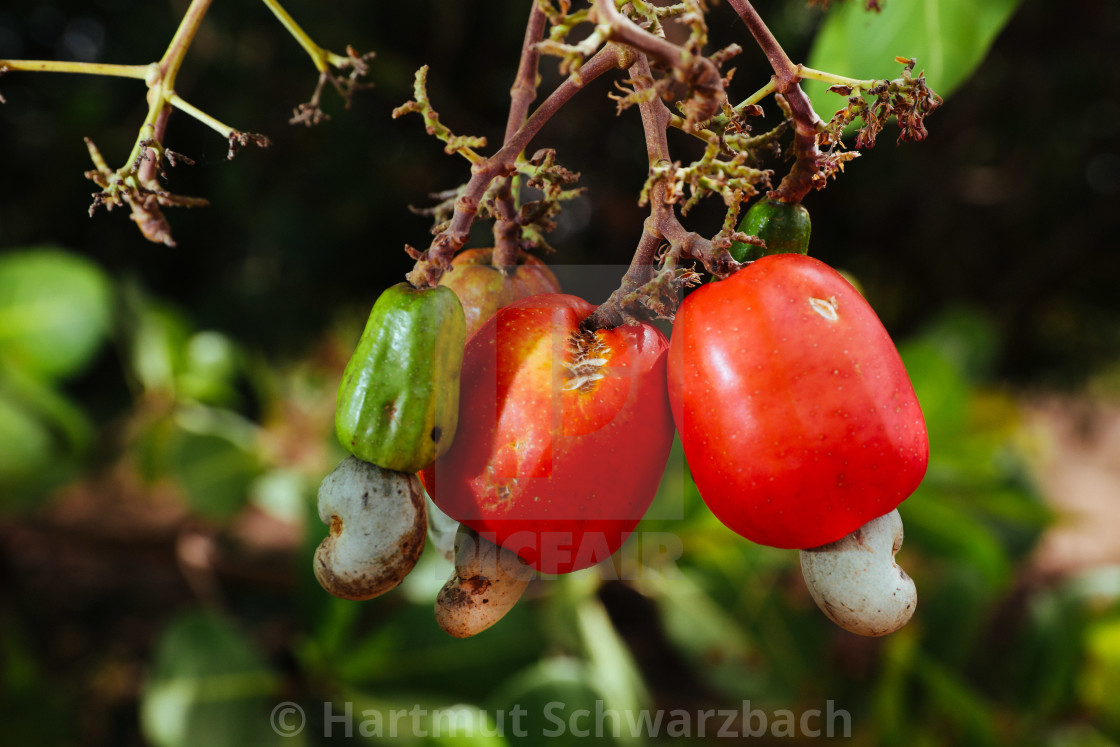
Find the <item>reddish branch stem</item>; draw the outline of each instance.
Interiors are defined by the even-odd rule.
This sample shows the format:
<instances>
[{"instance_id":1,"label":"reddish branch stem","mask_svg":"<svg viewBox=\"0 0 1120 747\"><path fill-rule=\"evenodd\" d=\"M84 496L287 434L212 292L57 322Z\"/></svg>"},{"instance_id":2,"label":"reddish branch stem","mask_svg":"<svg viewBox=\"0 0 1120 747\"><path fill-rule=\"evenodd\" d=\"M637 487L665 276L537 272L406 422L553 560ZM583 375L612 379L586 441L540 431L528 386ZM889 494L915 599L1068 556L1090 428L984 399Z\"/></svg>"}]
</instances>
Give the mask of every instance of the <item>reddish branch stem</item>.
<instances>
[{"instance_id":1,"label":"reddish branch stem","mask_svg":"<svg viewBox=\"0 0 1120 747\"><path fill-rule=\"evenodd\" d=\"M817 132L821 121L799 84L801 80L801 66L793 63L755 9L748 0L728 0L767 57L775 73L774 80L778 93L785 97L789 107L795 130L793 149L796 157L795 164L779 185L769 196L785 202L798 203L814 186L814 178L820 171L820 153L817 143Z\"/></svg>"},{"instance_id":2,"label":"reddish branch stem","mask_svg":"<svg viewBox=\"0 0 1120 747\"><path fill-rule=\"evenodd\" d=\"M518 71L510 92L511 104L505 132L504 141L509 141L526 120L532 103L537 97L537 87L538 69L540 55L537 46L544 34L547 18L537 3L533 3L526 28Z\"/></svg>"},{"instance_id":3,"label":"reddish branch stem","mask_svg":"<svg viewBox=\"0 0 1120 747\"><path fill-rule=\"evenodd\" d=\"M513 138L524 123L538 91L537 85L540 54L536 46L544 35L547 18L537 3L533 3L526 26L519 66L510 94L511 103L504 138L504 143ZM513 191L515 176L502 177L496 200L498 216L494 226L495 248L491 263L499 268L512 267L518 263L520 244L520 227L517 223L517 209Z\"/></svg>"},{"instance_id":4,"label":"reddish branch stem","mask_svg":"<svg viewBox=\"0 0 1120 747\"><path fill-rule=\"evenodd\" d=\"M668 183L664 178L653 183L650 192L650 214L644 222L643 233L632 261L619 287L582 325L586 329L612 328L633 319L623 299L633 298L636 291L655 278L653 268L657 251L663 240L670 243L668 268L676 267L676 258L683 253L701 260L711 270L724 274L737 268L724 245L721 252L714 248L712 243L698 234L685 229L678 219L673 204L668 201ZM672 115L661 99L656 97L639 103L650 166L671 162L667 137L667 131ZM643 54L638 56L630 70L631 83L636 91L648 90L652 83L652 75L647 57Z\"/></svg>"},{"instance_id":5,"label":"reddish branch stem","mask_svg":"<svg viewBox=\"0 0 1120 747\"><path fill-rule=\"evenodd\" d=\"M160 153L154 148L148 147L143 152L144 159L138 168L137 177L145 187L154 183L158 188L158 180L160 165ZM158 143L162 144L172 109L171 105L164 105L159 112L153 127L151 138Z\"/></svg>"},{"instance_id":6,"label":"reddish branch stem","mask_svg":"<svg viewBox=\"0 0 1120 747\"><path fill-rule=\"evenodd\" d=\"M617 11L613 0L596 0L593 9L593 19L609 25L608 39L627 45L658 61L675 72L677 78L689 86L694 95L687 112L686 128L696 128L719 112L720 106L725 97L722 77L717 66L708 58L691 54L683 48L645 30Z\"/></svg>"},{"instance_id":7,"label":"reddish branch stem","mask_svg":"<svg viewBox=\"0 0 1120 747\"><path fill-rule=\"evenodd\" d=\"M447 228L435 237L427 251L419 256L415 267L406 277L416 287L434 286L450 264L451 258L465 243L482 198L494 179L515 174L517 158L549 119L582 88L612 68L627 66L633 60L629 51L615 44L608 44L589 59L581 68L578 76L571 76L559 85L495 154L472 167L472 175L456 202L455 213Z\"/></svg>"}]
</instances>

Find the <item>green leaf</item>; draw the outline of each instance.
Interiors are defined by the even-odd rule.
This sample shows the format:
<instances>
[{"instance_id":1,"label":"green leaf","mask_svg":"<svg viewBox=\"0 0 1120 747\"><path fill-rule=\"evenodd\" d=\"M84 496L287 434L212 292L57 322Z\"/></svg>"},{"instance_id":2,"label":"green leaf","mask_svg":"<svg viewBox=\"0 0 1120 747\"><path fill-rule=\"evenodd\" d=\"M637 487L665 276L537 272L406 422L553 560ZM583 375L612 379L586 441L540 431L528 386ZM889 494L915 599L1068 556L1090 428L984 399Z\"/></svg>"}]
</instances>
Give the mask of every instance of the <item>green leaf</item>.
<instances>
[{"instance_id":1,"label":"green leaf","mask_svg":"<svg viewBox=\"0 0 1120 747\"><path fill-rule=\"evenodd\" d=\"M335 600L317 587L320 604L332 608L315 633L315 661L310 662L312 667L321 669L336 681L368 690L424 692L454 701L468 702L506 679L511 672L526 666L536 659L545 643L537 630L530 602L523 600L509 612L500 624L476 636L462 640L451 638L434 623L431 599L422 604L404 604L395 608L389 606L400 599L395 595L386 595L380 609L366 611L378 615L378 624L366 632L355 610L357 604Z\"/></svg>"},{"instance_id":2,"label":"green leaf","mask_svg":"<svg viewBox=\"0 0 1120 747\"><path fill-rule=\"evenodd\" d=\"M737 621L714 600L690 576L670 567L661 573L646 571L640 579L640 587L658 606L665 633L680 655L686 658L700 676L723 692L756 694L766 691L767 672L757 666L759 652Z\"/></svg>"},{"instance_id":3,"label":"green leaf","mask_svg":"<svg viewBox=\"0 0 1120 747\"><path fill-rule=\"evenodd\" d=\"M926 554L940 557L966 566L982 578L990 594L1004 588L1011 580L1013 573L1011 560L992 531L971 507L958 505L923 485L899 509L906 523L906 542L922 549Z\"/></svg>"},{"instance_id":4,"label":"green leaf","mask_svg":"<svg viewBox=\"0 0 1120 747\"><path fill-rule=\"evenodd\" d=\"M1021 708L1028 708L1035 719L1053 719L1056 715L1069 710L1077 701L1078 681L1085 658L1085 632L1088 614L1086 600L1070 589L1074 584L1067 581L1057 588L1038 591L1027 601L1022 623L1015 639L1015 656L1007 670L1000 673L1000 677L1012 684L1011 690Z\"/></svg>"},{"instance_id":5,"label":"green leaf","mask_svg":"<svg viewBox=\"0 0 1120 747\"><path fill-rule=\"evenodd\" d=\"M184 358L191 332L189 322L183 314L172 308L147 300L137 289L130 289L126 297L130 307L129 321L130 363L133 374L145 389L166 392L175 392L177 376L186 368Z\"/></svg>"},{"instance_id":6,"label":"green leaf","mask_svg":"<svg viewBox=\"0 0 1120 747\"><path fill-rule=\"evenodd\" d=\"M988 316L978 310L965 306L954 306L940 311L922 333L921 340L937 349L961 371L970 382L984 381L990 372L993 362L997 358L1002 342L994 323Z\"/></svg>"},{"instance_id":7,"label":"green leaf","mask_svg":"<svg viewBox=\"0 0 1120 747\"><path fill-rule=\"evenodd\" d=\"M629 650L613 625L602 603L596 597L586 597L576 610L577 622L589 663L589 669L607 708L622 713L635 713L648 707L650 696L646 689L640 672ZM624 741L633 736L624 731L620 734Z\"/></svg>"},{"instance_id":8,"label":"green leaf","mask_svg":"<svg viewBox=\"0 0 1120 747\"><path fill-rule=\"evenodd\" d=\"M35 375L47 378L62 378L78 372L88 363L97 350L109 329L113 304L111 285L105 273L88 259L59 249L38 248L9 253L0 258L0 358Z\"/></svg>"},{"instance_id":9,"label":"green leaf","mask_svg":"<svg viewBox=\"0 0 1120 747\"><path fill-rule=\"evenodd\" d=\"M147 740L157 747L243 747L281 744L281 739L271 726L269 716L278 681L251 640L242 631L223 618L211 613L189 613L174 619L157 645L148 680L139 699L141 728Z\"/></svg>"},{"instance_id":10,"label":"green leaf","mask_svg":"<svg viewBox=\"0 0 1120 747\"><path fill-rule=\"evenodd\" d=\"M1088 660L1080 675L1079 688L1083 702L1111 728L1120 730L1120 700L1116 697L1120 689L1120 617L1113 616L1095 622L1088 631L1085 640Z\"/></svg>"},{"instance_id":11,"label":"green leaf","mask_svg":"<svg viewBox=\"0 0 1120 747\"><path fill-rule=\"evenodd\" d=\"M975 745L996 745L998 731L992 707L972 685L965 681L959 672L949 669L930 657L918 651L913 672L915 679L923 683L926 690L926 707L934 713L936 722L942 725L952 725L956 730L954 742Z\"/></svg>"},{"instance_id":12,"label":"green leaf","mask_svg":"<svg viewBox=\"0 0 1120 747\"><path fill-rule=\"evenodd\" d=\"M931 451L936 452L942 444L950 444L959 438L966 425L970 392L968 385L958 368L934 343L922 337L899 346L899 352L903 360L922 409L930 439Z\"/></svg>"},{"instance_id":13,"label":"green leaf","mask_svg":"<svg viewBox=\"0 0 1120 747\"><path fill-rule=\"evenodd\" d=\"M8 486L21 483L48 467L52 448L52 441L48 428L19 402L7 396L0 389L0 443L5 444L0 451L0 486Z\"/></svg>"},{"instance_id":14,"label":"green leaf","mask_svg":"<svg viewBox=\"0 0 1120 747\"><path fill-rule=\"evenodd\" d=\"M259 465L255 456L221 434L200 434L185 432L178 442L173 458L174 471L187 494L192 510L203 516L218 519L227 519L247 502L250 485L259 472Z\"/></svg>"},{"instance_id":15,"label":"green leaf","mask_svg":"<svg viewBox=\"0 0 1120 747\"><path fill-rule=\"evenodd\" d=\"M913 628L905 628L886 638L882 647L882 669L875 681L872 696L872 704L877 740L880 744L902 744L913 738L913 719L906 695L913 671L917 650L917 636Z\"/></svg>"},{"instance_id":16,"label":"green leaf","mask_svg":"<svg viewBox=\"0 0 1120 747\"><path fill-rule=\"evenodd\" d=\"M248 501L251 485L262 471L262 466L254 450L255 429L252 424L231 411L196 406L180 409L175 420L181 429L173 438L169 448L171 468L186 492L192 509L200 515L220 520L229 518Z\"/></svg>"},{"instance_id":17,"label":"green leaf","mask_svg":"<svg viewBox=\"0 0 1120 747\"><path fill-rule=\"evenodd\" d=\"M396 690L389 693L361 691L343 688L333 700L321 705L331 707L321 726L313 723L308 729L323 737L323 745L345 739L345 743L388 744L404 747L505 747L508 743L503 735L522 727L503 712L484 711L476 705L462 702L450 703L436 699L424 691L404 692Z\"/></svg>"},{"instance_id":18,"label":"green leaf","mask_svg":"<svg viewBox=\"0 0 1120 747\"><path fill-rule=\"evenodd\" d=\"M880 13L865 11L862 2L834 3L814 43L807 64L815 69L858 79L893 79L899 77L902 68L893 60L897 56L917 59L917 71L925 70L928 83L939 95L947 96L968 78L982 61L995 38L1014 13L1020 0L991 0L984 2L969 0L886 0ZM846 103L844 98L828 92L825 84L807 80L805 87L818 113L827 120Z\"/></svg>"},{"instance_id":19,"label":"green leaf","mask_svg":"<svg viewBox=\"0 0 1120 747\"><path fill-rule=\"evenodd\" d=\"M0 504L6 505L41 494L69 479L77 469L92 440L92 428L84 412L72 403L49 382L42 381L22 368L0 368L0 453Z\"/></svg>"},{"instance_id":20,"label":"green leaf","mask_svg":"<svg viewBox=\"0 0 1120 747\"><path fill-rule=\"evenodd\" d=\"M176 388L182 398L193 400L217 406L227 406L237 402L238 396L235 387L235 381L238 370L238 352L234 343L226 336L214 331L203 331L193 335L186 343L184 351L184 369L176 380Z\"/></svg>"},{"instance_id":21,"label":"green leaf","mask_svg":"<svg viewBox=\"0 0 1120 747\"><path fill-rule=\"evenodd\" d=\"M516 674L492 696L490 712L508 714L505 735L508 741L517 744L539 744L544 736L549 744L564 745L581 745L586 743L588 736L595 735L597 709L603 713L603 735L612 734L613 717L605 715L604 695L596 685L595 677L585 661L559 656L546 659ZM625 734L625 724L620 724L620 734ZM580 736L586 729L592 734ZM608 741L604 739L595 741L600 744Z\"/></svg>"}]
</instances>

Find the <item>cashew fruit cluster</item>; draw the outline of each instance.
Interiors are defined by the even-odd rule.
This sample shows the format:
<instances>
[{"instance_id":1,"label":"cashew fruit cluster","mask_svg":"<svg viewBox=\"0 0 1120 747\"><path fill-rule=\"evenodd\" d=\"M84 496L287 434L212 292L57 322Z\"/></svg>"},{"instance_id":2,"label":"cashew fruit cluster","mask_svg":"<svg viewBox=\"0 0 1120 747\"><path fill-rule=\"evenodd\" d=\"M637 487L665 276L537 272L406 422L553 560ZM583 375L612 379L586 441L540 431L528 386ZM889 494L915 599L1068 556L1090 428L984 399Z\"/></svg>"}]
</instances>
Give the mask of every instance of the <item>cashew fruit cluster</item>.
<instances>
[{"instance_id":1,"label":"cashew fruit cluster","mask_svg":"<svg viewBox=\"0 0 1120 747\"><path fill-rule=\"evenodd\" d=\"M386 289L374 303L361 336L343 373L336 400L335 429L340 444L351 454L323 481L318 495L319 515L330 531L317 550L314 563L316 576L326 591L347 599L370 599L396 587L412 569L424 547L429 527L427 499L417 473L449 450L458 429L460 380L469 318L476 327L479 316L492 314L497 306L533 292L559 290L554 276L540 261L525 254L511 273L490 265L491 252L478 250L462 253L453 264L468 279L422 290L403 282Z\"/></svg>"},{"instance_id":2,"label":"cashew fruit cluster","mask_svg":"<svg viewBox=\"0 0 1120 747\"><path fill-rule=\"evenodd\" d=\"M887 332L863 296L836 271L806 254L809 219L802 206L762 200L749 211L743 225L766 246L745 245L742 270L692 291L680 304L669 339L652 323L632 323L607 330L586 325L595 307L584 299L560 293L553 275L538 261L526 258L513 268L493 268L489 251L463 252L441 286L421 291L397 285L378 301L339 390L338 435L353 455L324 483L319 512L332 531L318 558L357 557L356 565L404 568L415 562L417 527L427 520L419 493L421 481L431 498L429 513L457 521L458 531L440 530L456 570L436 599L436 621L453 637L472 636L497 622L519 598L535 574L569 573L605 562L634 530L654 498L677 432L701 498L727 528L756 543L799 550L807 587L823 611L840 626L863 635L884 635L906 623L917 605L913 582L893 561L903 539L897 506L915 490L927 469L928 441L922 412L901 360ZM378 538L347 545L344 522L361 509L384 513L384 524L363 517L359 530ZM339 500L343 484L357 496ZM370 583L379 594L393 584Z\"/></svg>"}]
</instances>

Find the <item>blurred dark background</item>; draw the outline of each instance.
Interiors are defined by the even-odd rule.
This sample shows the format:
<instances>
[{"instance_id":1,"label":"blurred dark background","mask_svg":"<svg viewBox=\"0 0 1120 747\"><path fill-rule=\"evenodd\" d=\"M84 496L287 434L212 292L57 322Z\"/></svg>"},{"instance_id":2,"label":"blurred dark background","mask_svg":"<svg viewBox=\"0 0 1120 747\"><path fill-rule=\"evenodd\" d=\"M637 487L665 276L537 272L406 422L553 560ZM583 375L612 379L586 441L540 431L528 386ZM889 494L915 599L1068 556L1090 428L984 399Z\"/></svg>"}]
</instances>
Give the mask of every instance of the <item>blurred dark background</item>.
<instances>
[{"instance_id":1,"label":"blurred dark background","mask_svg":"<svg viewBox=\"0 0 1120 747\"><path fill-rule=\"evenodd\" d=\"M0 737L18 744L273 744L266 713L281 699L313 709L332 699L380 709L394 703L469 704L480 714L534 697L576 701L602 695L603 676L620 678L610 703L707 708L751 698L774 708L814 707L843 694L864 744L1116 744L1120 737L1120 582L1118 574L1116 401L1120 391L1120 260L1113 250L1120 182L1120 77L1106 59L1120 28L1118 3L1023 3L975 73L929 121L926 142L894 146L894 125L830 187L805 199L814 221L811 254L855 276L902 350L929 418L935 460L924 488L902 507L926 617L887 641L862 641L830 630L800 586L794 557L738 541L704 513L679 456L671 463L661 499L686 506L682 523L657 525L684 537L686 555L645 584L571 578L539 591L499 631L453 643L431 625L430 599L447 569L435 557L409 589L364 606L329 600L310 577L308 557L323 532L313 509L316 482L341 455L329 432L334 386L372 299L411 267L403 245L426 246L429 220L408 210L467 180L467 164L424 133L419 116L390 117L410 97L414 70L430 65L429 94L444 123L457 133L501 138L526 12L524 2L292 2L286 8L325 48L375 51L370 81L347 111L331 89L323 97L330 120L314 128L287 124L292 108L311 97L317 72L262 3L214 3L186 60L176 89L186 99L234 128L268 135L270 149L245 148L230 162L221 136L176 112L163 144L196 160L169 170L170 191L210 199L210 207L166 210L177 247L147 243L123 210L86 215L94 188L83 137L93 138L113 169L122 165L147 110L140 81L13 72L0 77L0 258L50 246L91 261L109 288L111 313L88 355L42 387L9 370L0 390L18 416L3 427L0 509ZM637 110L615 117L609 75L577 97L531 146L554 147L588 192L568 206L551 238L555 265L618 267L629 262L645 213L636 200L647 169ZM146 63L159 58L187 3L79 0L11 4L0 10L0 57ZM742 42L732 96L745 99L770 73L728 6L710 13L712 48ZM757 3L794 60L806 56L822 12L793 1ZM1064 503L1084 497L1100 534L1051 535ZM230 672L243 676L230 698L183 696L176 683L204 691ZM719 228L721 207L700 206L684 224L709 236ZM670 139L677 159L699 155L684 136ZM553 60L544 60L542 91L558 81ZM289 743L316 743L316 726ZM485 226L471 244L488 244Z\"/></svg>"}]
</instances>

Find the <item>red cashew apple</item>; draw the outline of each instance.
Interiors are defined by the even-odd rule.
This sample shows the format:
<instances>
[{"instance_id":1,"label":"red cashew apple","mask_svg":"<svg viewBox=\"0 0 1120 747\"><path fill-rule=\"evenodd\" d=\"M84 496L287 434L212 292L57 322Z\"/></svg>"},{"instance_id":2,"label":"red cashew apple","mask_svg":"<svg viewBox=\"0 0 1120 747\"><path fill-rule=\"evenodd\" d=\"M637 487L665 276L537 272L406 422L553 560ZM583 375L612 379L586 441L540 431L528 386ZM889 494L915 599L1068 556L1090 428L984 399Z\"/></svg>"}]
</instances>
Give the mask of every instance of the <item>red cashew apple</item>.
<instances>
[{"instance_id":1,"label":"red cashew apple","mask_svg":"<svg viewBox=\"0 0 1120 747\"><path fill-rule=\"evenodd\" d=\"M438 508L491 541L515 553L535 569L548 573L564 573L588 567L606 559L622 544L652 502L667 460L674 432L666 388L665 361L669 342L649 323L585 333L578 326L595 309L591 303L571 295L548 294L529 297L498 311L468 340L461 377L460 428L453 447L421 475Z\"/></svg>"},{"instance_id":2,"label":"red cashew apple","mask_svg":"<svg viewBox=\"0 0 1120 747\"><path fill-rule=\"evenodd\" d=\"M840 274L814 258L792 254L764 256L723 281L702 286L683 300L675 319L668 361L671 406L691 472L704 502L727 527L752 541L781 548L814 548L839 539L892 510L915 490L927 469L928 441L922 412L896 347L869 304Z\"/></svg>"}]
</instances>

